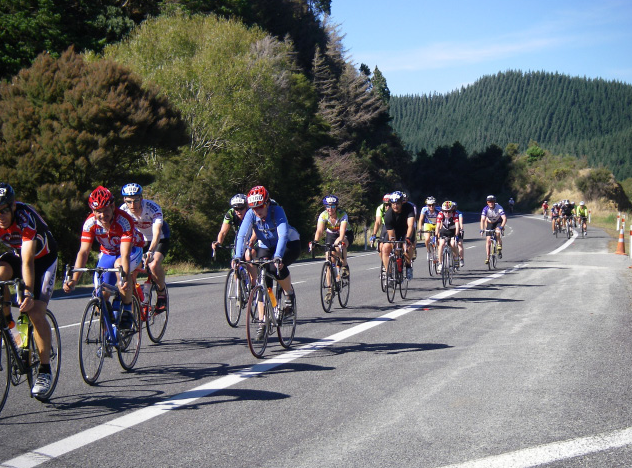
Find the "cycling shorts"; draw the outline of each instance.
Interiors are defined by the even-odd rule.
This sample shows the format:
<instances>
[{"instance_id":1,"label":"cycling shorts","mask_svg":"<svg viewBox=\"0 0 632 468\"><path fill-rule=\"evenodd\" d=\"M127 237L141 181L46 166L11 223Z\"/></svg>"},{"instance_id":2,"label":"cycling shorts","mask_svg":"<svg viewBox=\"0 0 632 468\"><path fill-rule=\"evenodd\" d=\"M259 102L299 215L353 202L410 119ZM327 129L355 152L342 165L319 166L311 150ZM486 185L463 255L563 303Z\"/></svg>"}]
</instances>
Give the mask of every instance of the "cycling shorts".
<instances>
[{"instance_id":1,"label":"cycling shorts","mask_svg":"<svg viewBox=\"0 0 632 468\"><path fill-rule=\"evenodd\" d=\"M41 257L34 260L34 289L33 291L34 299L42 301L48 304L53 292L57 267L57 252L51 252ZM0 262L5 262L11 267L12 271L11 279L23 278L22 271L22 258L11 252L7 252L0 256Z\"/></svg>"},{"instance_id":2,"label":"cycling shorts","mask_svg":"<svg viewBox=\"0 0 632 468\"><path fill-rule=\"evenodd\" d=\"M445 228L441 228L440 233L439 232L440 237L445 237L452 238L456 236L456 228L451 228L449 229Z\"/></svg>"},{"instance_id":3,"label":"cycling shorts","mask_svg":"<svg viewBox=\"0 0 632 468\"><path fill-rule=\"evenodd\" d=\"M499 220L495 222L491 222L489 221L487 222L487 226L486 228L488 231L498 229L500 228L502 224L502 220ZM487 237L491 237L491 233L489 231L486 235Z\"/></svg>"},{"instance_id":4,"label":"cycling shorts","mask_svg":"<svg viewBox=\"0 0 632 468\"><path fill-rule=\"evenodd\" d=\"M332 244L339 238L339 234L334 232L327 232L326 235L326 243L331 244ZM346 244L348 248L352 243L354 239L354 235L353 231L349 230L348 229L345 233Z\"/></svg>"},{"instance_id":5,"label":"cycling shorts","mask_svg":"<svg viewBox=\"0 0 632 468\"><path fill-rule=\"evenodd\" d=\"M165 257L167 253L169 248L170 243L170 239L168 238L162 238L164 239L160 239L156 247L155 252L159 252L160 253ZM147 253L149 249L150 243L151 242L146 242L145 246L143 248L143 253Z\"/></svg>"},{"instance_id":6,"label":"cycling shorts","mask_svg":"<svg viewBox=\"0 0 632 468\"><path fill-rule=\"evenodd\" d=\"M274 276L278 280L282 280L288 277L290 274L288 267L290 265L300 256L301 249L300 240L287 241L285 252L282 258L283 268L278 273L274 264L270 264L266 266L268 272ZM272 259L275 252L274 250L259 246L255 248L256 252L256 258L258 259L265 258ZM271 287L272 283L271 278L266 278L267 287Z\"/></svg>"},{"instance_id":7,"label":"cycling shorts","mask_svg":"<svg viewBox=\"0 0 632 468\"><path fill-rule=\"evenodd\" d=\"M425 223L424 222L422 231L425 231L424 234L428 234L429 233L430 235L434 232L436 228L436 224Z\"/></svg>"},{"instance_id":8,"label":"cycling shorts","mask_svg":"<svg viewBox=\"0 0 632 468\"><path fill-rule=\"evenodd\" d=\"M143 249L140 247L133 247L130 253L130 260L129 271L134 272L140 264L142 260ZM97 265L98 267L109 268L114 268L115 261L121 256L109 255L101 252ZM103 281L108 284L115 286L116 284L116 273L108 272L103 274ZM95 288L97 286L98 274L95 272L94 281Z\"/></svg>"}]
</instances>

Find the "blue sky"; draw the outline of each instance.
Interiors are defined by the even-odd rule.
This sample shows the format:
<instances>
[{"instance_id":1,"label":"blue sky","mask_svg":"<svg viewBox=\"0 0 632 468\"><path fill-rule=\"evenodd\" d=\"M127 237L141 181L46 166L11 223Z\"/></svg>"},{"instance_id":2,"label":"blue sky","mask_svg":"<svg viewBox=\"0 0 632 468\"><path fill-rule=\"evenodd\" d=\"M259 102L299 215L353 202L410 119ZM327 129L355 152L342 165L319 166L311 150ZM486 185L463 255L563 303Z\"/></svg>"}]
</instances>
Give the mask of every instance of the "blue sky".
<instances>
[{"instance_id":1,"label":"blue sky","mask_svg":"<svg viewBox=\"0 0 632 468\"><path fill-rule=\"evenodd\" d=\"M531 0L527 1L499 0L387 0L331 0L332 21L338 25L349 57L357 66L364 62L372 71L377 65L386 78L391 93L395 95L445 93L473 83L482 76L508 70L560 72L567 75L619 81L632 84L632 0Z\"/></svg>"}]
</instances>

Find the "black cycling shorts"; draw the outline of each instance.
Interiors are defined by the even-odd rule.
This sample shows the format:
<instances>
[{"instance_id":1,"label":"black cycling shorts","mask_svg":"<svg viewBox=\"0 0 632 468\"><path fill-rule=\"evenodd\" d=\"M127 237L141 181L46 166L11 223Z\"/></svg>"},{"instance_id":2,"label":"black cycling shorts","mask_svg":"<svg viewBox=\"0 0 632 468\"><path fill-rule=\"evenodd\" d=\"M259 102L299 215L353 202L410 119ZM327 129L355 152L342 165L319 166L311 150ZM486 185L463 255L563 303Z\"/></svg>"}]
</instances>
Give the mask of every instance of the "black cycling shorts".
<instances>
[{"instance_id":1,"label":"black cycling shorts","mask_svg":"<svg viewBox=\"0 0 632 468\"><path fill-rule=\"evenodd\" d=\"M40 258L34 260L34 289L33 291L34 299L42 301L48 304L53 292L54 288L57 266L57 252L55 251L47 254ZM22 258L11 252L7 252L0 256L0 261L5 262L11 267L12 271L11 279L23 278L22 271Z\"/></svg>"},{"instance_id":2,"label":"black cycling shorts","mask_svg":"<svg viewBox=\"0 0 632 468\"><path fill-rule=\"evenodd\" d=\"M155 250L156 252L160 252L163 256L166 256L167 252L168 252L170 243L170 239L168 238L162 238L164 239L160 239L157 245ZM143 248L143 253L147 253L149 249L150 243L151 242L146 242L145 246Z\"/></svg>"},{"instance_id":3,"label":"black cycling shorts","mask_svg":"<svg viewBox=\"0 0 632 468\"><path fill-rule=\"evenodd\" d=\"M339 238L339 234L334 232L327 232L326 235L326 243L331 244L332 244ZM352 230L346 230L345 235L347 247L349 247L352 243L354 239L354 234Z\"/></svg>"},{"instance_id":4,"label":"black cycling shorts","mask_svg":"<svg viewBox=\"0 0 632 468\"><path fill-rule=\"evenodd\" d=\"M301 248L300 240L296 240L287 242L285 252L282 258L283 267L277 274L276 267L272 264L267 265L268 272L274 276L278 280L282 280L288 277L290 274L288 267L290 265L300 256ZM259 246L255 248L256 252L256 258L259 259L264 258L273 259L275 250ZM266 280L268 286L271 286L271 281L268 277Z\"/></svg>"}]
</instances>

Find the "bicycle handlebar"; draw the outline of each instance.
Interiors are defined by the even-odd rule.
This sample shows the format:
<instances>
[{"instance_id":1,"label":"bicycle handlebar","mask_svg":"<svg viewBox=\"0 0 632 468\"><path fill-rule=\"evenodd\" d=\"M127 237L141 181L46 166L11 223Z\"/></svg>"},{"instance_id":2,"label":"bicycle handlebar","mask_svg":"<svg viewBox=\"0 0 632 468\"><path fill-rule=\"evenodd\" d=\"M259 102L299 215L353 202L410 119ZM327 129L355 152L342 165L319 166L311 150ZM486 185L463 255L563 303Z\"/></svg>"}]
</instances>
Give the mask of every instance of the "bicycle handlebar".
<instances>
[{"instance_id":1,"label":"bicycle handlebar","mask_svg":"<svg viewBox=\"0 0 632 468\"><path fill-rule=\"evenodd\" d=\"M68 265L66 265L66 272L64 280L64 284L71 280L70 275L75 272L94 272L100 275L103 273L110 272L119 273L120 277L119 285L123 286L126 275L121 266L114 268L95 267L91 268L84 267L80 268L71 267Z\"/></svg>"},{"instance_id":2,"label":"bicycle handlebar","mask_svg":"<svg viewBox=\"0 0 632 468\"><path fill-rule=\"evenodd\" d=\"M22 302L24 298L24 292L25 284L22 278L16 278L12 280L8 280L0 281L0 286L14 286L16 289L16 291L19 302ZM4 292L1 293L4 294Z\"/></svg>"}]
</instances>

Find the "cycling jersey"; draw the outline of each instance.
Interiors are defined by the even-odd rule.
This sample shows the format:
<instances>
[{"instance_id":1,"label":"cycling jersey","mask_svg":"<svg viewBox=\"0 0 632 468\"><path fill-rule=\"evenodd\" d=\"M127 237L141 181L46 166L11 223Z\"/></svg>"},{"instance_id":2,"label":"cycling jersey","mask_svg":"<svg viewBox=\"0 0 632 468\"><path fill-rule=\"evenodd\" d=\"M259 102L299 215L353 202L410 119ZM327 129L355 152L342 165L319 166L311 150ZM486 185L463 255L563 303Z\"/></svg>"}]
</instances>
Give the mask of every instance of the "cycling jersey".
<instances>
[{"instance_id":1,"label":"cycling jersey","mask_svg":"<svg viewBox=\"0 0 632 468\"><path fill-rule=\"evenodd\" d=\"M557 207L553 207L551 210L551 216L554 217L558 217L559 215L559 208Z\"/></svg>"},{"instance_id":2,"label":"cycling jersey","mask_svg":"<svg viewBox=\"0 0 632 468\"><path fill-rule=\"evenodd\" d=\"M436 225L437 216L440 212L439 208L435 207L432 211L428 206L424 206L421 211L420 215L423 224L431 224Z\"/></svg>"},{"instance_id":3,"label":"cycling jersey","mask_svg":"<svg viewBox=\"0 0 632 468\"><path fill-rule=\"evenodd\" d=\"M561 210L561 214L564 216L572 216L573 213L571 205L564 205Z\"/></svg>"},{"instance_id":4,"label":"cycling jersey","mask_svg":"<svg viewBox=\"0 0 632 468\"><path fill-rule=\"evenodd\" d=\"M130 243L135 247L142 247L146 244L143 235L135 228L135 224L133 218L121 209L115 208L113 218L110 224L110 229L106 231L93 214L88 217L84 223L81 239L81 242L92 243L95 238L99 242L101 252L108 255L115 256L120 256L120 245L125 242Z\"/></svg>"},{"instance_id":5,"label":"cycling jersey","mask_svg":"<svg viewBox=\"0 0 632 468\"><path fill-rule=\"evenodd\" d=\"M379 215L383 226L384 224L385 219L384 217L389 208L384 202L377 207L376 212L376 219Z\"/></svg>"},{"instance_id":6,"label":"cycling jersey","mask_svg":"<svg viewBox=\"0 0 632 468\"><path fill-rule=\"evenodd\" d=\"M326 233L339 233L342 222L347 222L346 230L350 232L351 228L348 219L347 213L341 210L337 210L336 213L337 218L335 222L332 221L326 209L319 216L318 223L325 223Z\"/></svg>"},{"instance_id":7,"label":"cycling jersey","mask_svg":"<svg viewBox=\"0 0 632 468\"><path fill-rule=\"evenodd\" d=\"M543 209L547 209L549 208L548 204L544 203L543 202L542 207Z\"/></svg>"},{"instance_id":8,"label":"cycling jersey","mask_svg":"<svg viewBox=\"0 0 632 468\"><path fill-rule=\"evenodd\" d=\"M259 242L259 246L270 250L274 250L274 257L283 257L287 243L291 241L300 240L300 236L297 230L289 225L284 211L281 206L274 204L270 204L268 208L268 212L265 220L257 217L253 210L249 209L245 215L238 232L237 237L237 243L234 258L238 259L243 257L245 249L246 238L253 227Z\"/></svg>"},{"instance_id":9,"label":"cycling jersey","mask_svg":"<svg viewBox=\"0 0 632 468\"><path fill-rule=\"evenodd\" d=\"M494 207L495 208L490 208L487 204L482 211L481 216L487 218L488 221L494 223L501 219L503 215L505 215L504 209L497 202Z\"/></svg>"},{"instance_id":10,"label":"cycling jersey","mask_svg":"<svg viewBox=\"0 0 632 468\"><path fill-rule=\"evenodd\" d=\"M391 208L385 213L384 220L384 224L387 231L394 229L396 240L403 240L408 231L408 218L414 218L414 208L409 204L407 203L402 205L401 211L397 213Z\"/></svg>"},{"instance_id":11,"label":"cycling jersey","mask_svg":"<svg viewBox=\"0 0 632 468\"><path fill-rule=\"evenodd\" d=\"M581 206L577 208L577 216L582 217L587 217L588 213L588 211L587 207L581 207Z\"/></svg>"},{"instance_id":12,"label":"cycling jersey","mask_svg":"<svg viewBox=\"0 0 632 468\"><path fill-rule=\"evenodd\" d=\"M442 227L445 229L455 229L455 223L460 218L456 212L450 212L447 214L442 211L437 215L437 224L442 223Z\"/></svg>"},{"instance_id":13,"label":"cycling jersey","mask_svg":"<svg viewBox=\"0 0 632 468\"><path fill-rule=\"evenodd\" d=\"M135 216L127 205L128 204L122 204L119 208L129 214L135 222L135 226L142 234L146 242L151 242L153 239L153 226L157 224L161 226L161 231L159 239L170 238L170 230L167 224L164 220L162 210L158 204L150 200L142 199L141 201L142 211L140 216Z\"/></svg>"},{"instance_id":14,"label":"cycling jersey","mask_svg":"<svg viewBox=\"0 0 632 468\"><path fill-rule=\"evenodd\" d=\"M36 246L35 259L39 259L50 253L57 253L57 244L50 231L48 226L41 216L28 204L20 202L16 202L16 208L13 222L9 228L5 229L0 228L0 241L6 246L14 251L15 255L19 255L23 241L36 241Z\"/></svg>"}]
</instances>

